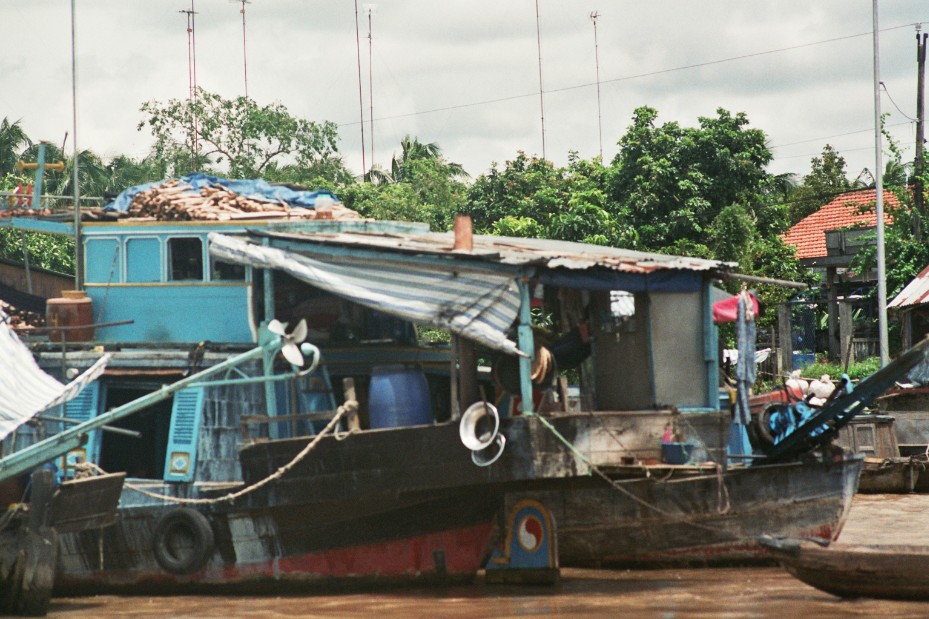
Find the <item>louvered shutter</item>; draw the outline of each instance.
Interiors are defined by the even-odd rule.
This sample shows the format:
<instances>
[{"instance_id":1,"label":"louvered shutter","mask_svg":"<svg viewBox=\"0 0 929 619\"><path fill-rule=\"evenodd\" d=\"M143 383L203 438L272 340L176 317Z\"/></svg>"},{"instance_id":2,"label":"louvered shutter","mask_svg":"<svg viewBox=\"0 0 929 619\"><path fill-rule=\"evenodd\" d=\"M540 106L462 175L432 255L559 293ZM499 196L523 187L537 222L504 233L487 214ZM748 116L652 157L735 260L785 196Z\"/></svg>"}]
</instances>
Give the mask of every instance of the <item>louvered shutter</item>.
<instances>
[{"instance_id":1,"label":"louvered shutter","mask_svg":"<svg viewBox=\"0 0 929 619\"><path fill-rule=\"evenodd\" d=\"M174 395L167 453L163 478L167 481L181 482L192 481L194 475L201 422L204 397L204 388L190 388L179 391Z\"/></svg>"},{"instance_id":2,"label":"louvered shutter","mask_svg":"<svg viewBox=\"0 0 929 619\"><path fill-rule=\"evenodd\" d=\"M101 400L100 396L101 386L97 381L88 385L75 397L64 405L64 416L69 419L80 422L84 422L94 418L100 413ZM63 478L73 478L75 470L75 464L87 461L99 464L100 442L100 429L88 433L85 443L82 447L69 451L63 458L61 469Z\"/></svg>"}]
</instances>

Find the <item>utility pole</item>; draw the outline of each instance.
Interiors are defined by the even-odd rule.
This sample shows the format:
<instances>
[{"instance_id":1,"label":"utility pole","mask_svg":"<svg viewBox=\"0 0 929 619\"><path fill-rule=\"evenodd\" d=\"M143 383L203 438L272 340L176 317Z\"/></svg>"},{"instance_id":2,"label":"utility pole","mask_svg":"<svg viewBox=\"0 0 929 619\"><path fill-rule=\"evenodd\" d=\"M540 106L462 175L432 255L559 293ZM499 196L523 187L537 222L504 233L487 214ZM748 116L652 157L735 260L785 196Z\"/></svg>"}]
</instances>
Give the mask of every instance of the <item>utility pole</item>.
<instances>
[{"instance_id":1,"label":"utility pole","mask_svg":"<svg viewBox=\"0 0 929 619\"><path fill-rule=\"evenodd\" d=\"M880 83L878 0L872 0L873 24L873 64L874 120L875 154L876 225L877 245L876 251L877 269L879 340L880 358L881 368L889 364L889 341L887 318L887 305L884 228L883 185L881 125Z\"/></svg>"},{"instance_id":2,"label":"utility pole","mask_svg":"<svg viewBox=\"0 0 929 619\"><path fill-rule=\"evenodd\" d=\"M597 20L601 14L595 10L590 13L590 18L593 22L593 26L595 47L596 76L597 90L598 116L599 144L599 152L602 164L603 157L602 136L602 121L601 104L600 89L599 66L598 42L597 33Z\"/></svg>"},{"instance_id":3,"label":"utility pole","mask_svg":"<svg viewBox=\"0 0 929 619\"><path fill-rule=\"evenodd\" d=\"M924 201L924 187L922 177L923 170L924 134L924 88L926 55L927 33L921 33L921 24L917 24L916 28L918 77L917 82L917 100L916 144L914 166L915 177L914 188L914 209L916 213L914 220L914 239L920 241L922 237L922 218L925 214Z\"/></svg>"}]
</instances>

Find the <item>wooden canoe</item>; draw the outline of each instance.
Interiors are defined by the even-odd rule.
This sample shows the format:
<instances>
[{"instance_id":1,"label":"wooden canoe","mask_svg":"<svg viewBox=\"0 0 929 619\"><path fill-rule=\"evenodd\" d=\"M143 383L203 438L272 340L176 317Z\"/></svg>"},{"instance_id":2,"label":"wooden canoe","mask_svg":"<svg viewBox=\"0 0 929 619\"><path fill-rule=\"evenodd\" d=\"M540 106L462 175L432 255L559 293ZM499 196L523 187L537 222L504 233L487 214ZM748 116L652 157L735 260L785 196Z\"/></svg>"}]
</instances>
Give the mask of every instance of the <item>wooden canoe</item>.
<instances>
[{"instance_id":1,"label":"wooden canoe","mask_svg":"<svg viewBox=\"0 0 929 619\"><path fill-rule=\"evenodd\" d=\"M929 546L903 545L877 545L833 544L825 547L821 541L780 538L764 535L759 539L759 543L766 548L770 556L774 558L794 576L805 583L823 591L844 598L865 597L891 599L929 600L929 571L925 570L929 562Z\"/></svg>"}]
</instances>

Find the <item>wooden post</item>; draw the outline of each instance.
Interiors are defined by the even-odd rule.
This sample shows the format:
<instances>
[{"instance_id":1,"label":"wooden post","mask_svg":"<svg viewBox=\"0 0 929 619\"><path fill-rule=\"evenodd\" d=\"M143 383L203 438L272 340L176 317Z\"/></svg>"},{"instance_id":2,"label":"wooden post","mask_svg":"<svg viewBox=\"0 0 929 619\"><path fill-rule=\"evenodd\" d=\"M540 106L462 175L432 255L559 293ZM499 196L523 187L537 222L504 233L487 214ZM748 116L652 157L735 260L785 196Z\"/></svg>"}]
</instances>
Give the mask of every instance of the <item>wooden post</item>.
<instances>
[{"instance_id":1,"label":"wooden post","mask_svg":"<svg viewBox=\"0 0 929 619\"><path fill-rule=\"evenodd\" d=\"M783 359L783 372L788 373L793 369L792 358L792 332L791 307L789 303L778 305L778 343Z\"/></svg>"},{"instance_id":2,"label":"wooden post","mask_svg":"<svg viewBox=\"0 0 929 619\"><path fill-rule=\"evenodd\" d=\"M844 354L840 340L840 322L838 306L838 299L836 281L836 267L830 265L827 269L826 278L827 296L828 332L828 353L831 360L840 359L842 354Z\"/></svg>"},{"instance_id":3,"label":"wooden post","mask_svg":"<svg viewBox=\"0 0 929 619\"><path fill-rule=\"evenodd\" d=\"M343 379L343 393L346 402L351 401L357 401L354 380L352 377L347 377ZM360 420L358 410L347 415L347 424L349 431L353 431L360 430Z\"/></svg>"},{"instance_id":4,"label":"wooden post","mask_svg":"<svg viewBox=\"0 0 929 619\"><path fill-rule=\"evenodd\" d=\"M845 368L854 361L854 350L852 344L854 333L854 329L851 303L842 301L839 305L839 325L841 356L841 363Z\"/></svg>"}]
</instances>

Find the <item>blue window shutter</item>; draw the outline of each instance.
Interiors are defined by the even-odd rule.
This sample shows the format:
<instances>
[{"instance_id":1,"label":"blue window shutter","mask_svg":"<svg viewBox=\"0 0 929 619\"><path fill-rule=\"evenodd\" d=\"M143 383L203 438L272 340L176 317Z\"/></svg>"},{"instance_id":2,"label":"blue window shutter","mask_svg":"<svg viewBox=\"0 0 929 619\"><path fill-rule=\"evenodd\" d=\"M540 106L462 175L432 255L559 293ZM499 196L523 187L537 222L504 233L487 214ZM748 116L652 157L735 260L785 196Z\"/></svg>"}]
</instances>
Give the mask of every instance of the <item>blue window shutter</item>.
<instances>
[{"instance_id":1,"label":"blue window shutter","mask_svg":"<svg viewBox=\"0 0 929 619\"><path fill-rule=\"evenodd\" d=\"M167 481L183 482L192 481L194 474L204 398L204 387L183 389L174 395L167 453L163 478Z\"/></svg>"},{"instance_id":2,"label":"blue window shutter","mask_svg":"<svg viewBox=\"0 0 929 619\"><path fill-rule=\"evenodd\" d=\"M93 382L85 387L83 391L70 401L65 404L63 414L66 418L81 422L89 421L97 416L100 412L101 400L100 396L101 386L99 382ZM75 471L74 467L76 463L83 461L99 463L100 441L100 430L96 430L89 433L83 446L77 449L69 451L64 457L64 461L61 467L63 477L72 479Z\"/></svg>"}]
</instances>

